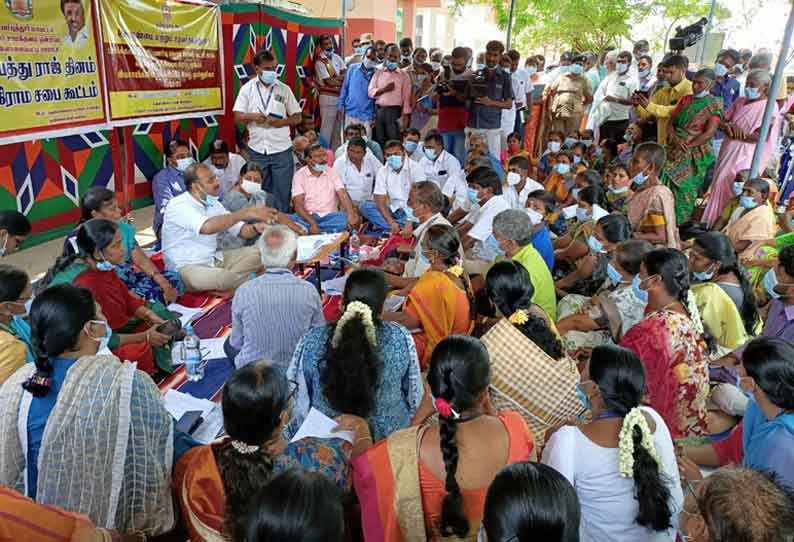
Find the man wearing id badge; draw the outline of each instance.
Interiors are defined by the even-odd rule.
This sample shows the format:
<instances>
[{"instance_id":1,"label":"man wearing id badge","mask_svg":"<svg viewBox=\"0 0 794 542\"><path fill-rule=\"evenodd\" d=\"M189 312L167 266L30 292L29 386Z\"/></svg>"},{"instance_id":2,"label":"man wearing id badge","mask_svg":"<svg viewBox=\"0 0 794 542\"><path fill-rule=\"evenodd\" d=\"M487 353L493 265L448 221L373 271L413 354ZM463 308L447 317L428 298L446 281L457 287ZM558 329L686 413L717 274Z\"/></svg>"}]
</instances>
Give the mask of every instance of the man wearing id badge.
<instances>
[{"instance_id":1,"label":"man wearing id badge","mask_svg":"<svg viewBox=\"0 0 794 542\"><path fill-rule=\"evenodd\" d=\"M241 87L233 108L236 122L246 124L249 132L249 145L250 158L262 168L264 176L263 188L273 194L275 207L282 212L289 212L291 197L291 189L294 170L290 132L290 127L298 125L301 121L301 109L291 88L279 81L277 73L277 61L272 52L267 49L258 53L254 58L255 76Z\"/></svg>"}]
</instances>

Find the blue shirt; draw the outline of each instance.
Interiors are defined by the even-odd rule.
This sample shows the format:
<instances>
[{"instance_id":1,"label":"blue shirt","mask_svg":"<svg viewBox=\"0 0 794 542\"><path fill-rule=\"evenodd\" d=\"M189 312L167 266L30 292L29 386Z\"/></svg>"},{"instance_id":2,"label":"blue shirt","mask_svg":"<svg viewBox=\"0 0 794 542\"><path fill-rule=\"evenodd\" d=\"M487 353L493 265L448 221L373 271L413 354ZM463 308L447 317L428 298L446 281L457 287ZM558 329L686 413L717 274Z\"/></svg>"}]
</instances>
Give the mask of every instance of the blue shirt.
<instances>
[{"instance_id":1,"label":"blue shirt","mask_svg":"<svg viewBox=\"0 0 794 542\"><path fill-rule=\"evenodd\" d=\"M155 232L159 232L163 222L163 214L168 203L172 198L186 192L183 174L175 168L169 166L155 174L152 183L153 197L155 205L154 223L153 224Z\"/></svg>"},{"instance_id":2,"label":"blue shirt","mask_svg":"<svg viewBox=\"0 0 794 542\"><path fill-rule=\"evenodd\" d=\"M494 156L490 152L486 155L491 164L491 168L495 171L499 178L500 182L504 182L504 168L501 162Z\"/></svg>"},{"instance_id":3,"label":"blue shirt","mask_svg":"<svg viewBox=\"0 0 794 542\"><path fill-rule=\"evenodd\" d=\"M374 120L375 116L375 100L369 97L368 92L369 84L375 71L374 69L370 70L365 69L362 63L357 63L350 66L341 89L338 104L338 110L345 113L348 116L363 120Z\"/></svg>"},{"instance_id":4,"label":"blue shirt","mask_svg":"<svg viewBox=\"0 0 794 542\"><path fill-rule=\"evenodd\" d=\"M533 234L531 240L533 246L538 251L551 272L554 268L554 251L551 240L549 228L545 226Z\"/></svg>"},{"instance_id":5,"label":"blue shirt","mask_svg":"<svg viewBox=\"0 0 794 542\"><path fill-rule=\"evenodd\" d=\"M794 459L794 414L784 412L772 420L768 419L752 397L748 403L743 422L744 426L742 431L744 458L743 462L745 467L772 473L777 476L781 484L787 486L790 490L794 490L794 470L792 466Z\"/></svg>"}]
</instances>

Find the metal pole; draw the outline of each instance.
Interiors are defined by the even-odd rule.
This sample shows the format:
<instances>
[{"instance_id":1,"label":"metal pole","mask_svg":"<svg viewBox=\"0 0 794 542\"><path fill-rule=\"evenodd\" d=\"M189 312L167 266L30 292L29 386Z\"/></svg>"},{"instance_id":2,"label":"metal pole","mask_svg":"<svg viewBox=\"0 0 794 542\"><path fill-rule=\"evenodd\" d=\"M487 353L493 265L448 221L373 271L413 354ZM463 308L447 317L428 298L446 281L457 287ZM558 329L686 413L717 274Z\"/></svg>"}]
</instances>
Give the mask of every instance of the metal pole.
<instances>
[{"instance_id":1,"label":"metal pole","mask_svg":"<svg viewBox=\"0 0 794 542\"><path fill-rule=\"evenodd\" d=\"M513 17L514 14L515 0L510 0L509 19L508 19L506 39L506 49L510 50L511 46L511 36Z\"/></svg>"},{"instance_id":2,"label":"metal pole","mask_svg":"<svg viewBox=\"0 0 794 542\"><path fill-rule=\"evenodd\" d=\"M777 63L772 82L767 92L767 101L757 143L754 153L750 171L750 179L755 178L758 174L764 147L769 133L772 115L777 113L777 103L775 99L782 80L785 64L794 30L794 5L793 3L786 26Z\"/></svg>"},{"instance_id":3,"label":"metal pole","mask_svg":"<svg viewBox=\"0 0 794 542\"><path fill-rule=\"evenodd\" d=\"M346 22L347 0L341 0L341 23L342 21L340 44L340 53L342 58L345 59L347 55L346 54Z\"/></svg>"},{"instance_id":4,"label":"metal pole","mask_svg":"<svg viewBox=\"0 0 794 542\"><path fill-rule=\"evenodd\" d=\"M703 39L698 58L698 69L702 68L707 43L708 35L711 29L715 10L716 0L711 0L710 9L708 17L708 21L705 28L704 39Z\"/></svg>"}]
</instances>

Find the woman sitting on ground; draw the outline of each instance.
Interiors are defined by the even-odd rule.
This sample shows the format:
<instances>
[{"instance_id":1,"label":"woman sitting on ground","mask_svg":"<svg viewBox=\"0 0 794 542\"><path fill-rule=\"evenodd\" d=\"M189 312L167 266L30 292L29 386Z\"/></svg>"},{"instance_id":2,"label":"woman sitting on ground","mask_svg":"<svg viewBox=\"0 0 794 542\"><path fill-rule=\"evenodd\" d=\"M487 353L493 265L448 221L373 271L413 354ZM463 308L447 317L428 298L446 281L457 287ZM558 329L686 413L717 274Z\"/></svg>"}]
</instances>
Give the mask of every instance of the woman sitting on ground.
<instances>
[{"instance_id":1,"label":"woman sitting on ground","mask_svg":"<svg viewBox=\"0 0 794 542\"><path fill-rule=\"evenodd\" d=\"M595 542L630 541L634 542L669 541L674 539L678 512L683 504L683 498L673 442L665 422L655 410L641 405L646 388L645 372L639 359L629 350L613 346L601 346L594 349L588 366L583 373L579 388L592 414L591 421L581 426L564 426L551 436L543 453L543 462L561 473L575 486L582 509L580 533L582 541Z\"/></svg>"},{"instance_id":2,"label":"woman sitting on ground","mask_svg":"<svg viewBox=\"0 0 794 542\"><path fill-rule=\"evenodd\" d=\"M158 326L175 317L160 303L149 303L132 293L114 271L114 266L123 262L124 249L118 224L107 219L93 219L84 223L78 231L75 243L76 251L58 259L43 281L46 286L70 283L89 289L104 313L113 332L107 345L119 358L137 362L139 368L152 375L157 368L166 372L171 372L171 349L169 345L171 338L157 330Z\"/></svg>"},{"instance_id":3,"label":"woman sitting on ground","mask_svg":"<svg viewBox=\"0 0 794 542\"><path fill-rule=\"evenodd\" d=\"M617 344L630 329L644 318L646 301L637 296L632 286L633 278L638 275L644 256L654 248L646 241L631 239L620 244L615 248L612 260L607 264L608 283L609 287L590 299L585 299L577 306L571 305L560 313L561 317L556 324L567 354L578 359L596 346L608 344Z\"/></svg>"},{"instance_id":4,"label":"woman sitting on ground","mask_svg":"<svg viewBox=\"0 0 794 542\"><path fill-rule=\"evenodd\" d=\"M364 540L409 540L413 542L434 541L451 536L470 541L476 540L480 527L487 487L505 465L529 459L534 446L532 437L524 421L518 413L506 411L494 416L489 401L489 355L483 344L473 337L452 336L443 340L434 350L428 374L428 381L439 417L438 425L415 426L398 432L371 448L353 461L355 489L361 504Z\"/></svg>"},{"instance_id":5,"label":"woman sitting on ground","mask_svg":"<svg viewBox=\"0 0 794 542\"><path fill-rule=\"evenodd\" d=\"M247 365L237 370L226 383L223 391L222 406L226 437L209 445L197 447L186 453L177 464L175 475L177 495L192 541L221 540L225 537L238 540L245 527L241 517L256 492L263 489L275 475L296 468L322 473L341 490L349 489L349 461L353 448L350 443L340 438L329 439L307 438L290 444L284 439L283 430L288 422L295 388L284 376L282 371L263 361ZM366 423L351 416L338 420L345 427L356 427L356 441L372 443Z\"/></svg>"},{"instance_id":6,"label":"woman sitting on ground","mask_svg":"<svg viewBox=\"0 0 794 542\"><path fill-rule=\"evenodd\" d=\"M628 202L633 195L632 186L632 180L627 166L621 163L610 167L605 177L604 188L608 191L607 198L608 209L612 212L618 212L625 215L627 212ZM607 183L607 174L610 180Z\"/></svg>"},{"instance_id":7,"label":"woman sitting on ground","mask_svg":"<svg viewBox=\"0 0 794 542\"><path fill-rule=\"evenodd\" d=\"M28 276L24 271L8 265L0 265L0 385L18 369L27 362L35 361L32 349L30 327L27 319L30 305L32 301L32 287Z\"/></svg>"},{"instance_id":8,"label":"woman sitting on ground","mask_svg":"<svg viewBox=\"0 0 794 542\"><path fill-rule=\"evenodd\" d=\"M740 206L734 211L729 220L725 233L730 239L740 259L751 259L755 251L753 244L774 238L777 231L776 217L772 208L768 203L769 199L769 184L761 178L755 178L748 181L744 184L743 191L740 197Z\"/></svg>"},{"instance_id":9,"label":"woman sitting on ground","mask_svg":"<svg viewBox=\"0 0 794 542\"><path fill-rule=\"evenodd\" d=\"M694 296L690 294L690 280L687 257L676 249L657 249L646 254L639 273L631 286L639 299L647 299L646 317L625 335L620 345L633 351L644 364L647 375L647 391L649 403L664 419L674 438L706 435L707 398L709 393L708 348L703 326Z\"/></svg>"},{"instance_id":10,"label":"woman sitting on ground","mask_svg":"<svg viewBox=\"0 0 794 542\"><path fill-rule=\"evenodd\" d=\"M603 289L608 278L607 269L609 263L614 258L613 253L618 244L631 238L632 230L628 220L623 214L608 214L596 221L595 227L587 237L585 241L590 252L577 261L575 269L555 283L558 296L563 296L558 309L558 314L565 313L565 306L571 304L580 305L581 297L588 298L595 295Z\"/></svg>"},{"instance_id":11,"label":"woman sitting on ground","mask_svg":"<svg viewBox=\"0 0 794 542\"><path fill-rule=\"evenodd\" d=\"M136 231L134 227L122 218L116 194L105 187L92 187L81 197L81 220L77 227L67 238L64 245L64 254L69 254L77 251L75 244L78 232L83 223L96 218L106 219L115 222L118 226L124 251L123 261L115 266L115 271L127 287L136 295L148 301L154 301L166 304L174 302L184 291L184 286L177 272L166 271L160 272L138 244L135 237Z\"/></svg>"},{"instance_id":12,"label":"woman sitting on ground","mask_svg":"<svg viewBox=\"0 0 794 542\"><path fill-rule=\"evenodd\" d=\"M170 483L172 462L174 457L173 419L163 406L160 392L150 377L131 364L109 355L97 355L108 341L110 331L90 292L77 286L65 284L49 288L34 298L30 313L31 336L37 362L24 365L0 389L0 482L36 500L88 516L94 524L126 533L142 531L151 536L171 531L175 523Z\"/></svg>"},{"instance_id":13,"label":"woman sitting on ground","mask_svg":"<svg viewBox=\"0 0 794 542\"><path fill-rule=\"evenodd\" d=\"M394 321L411 330L422 330L412 334L423 370L427 367L435 345L449 335L470 333L472 329L471 301L472 297L471 284L460 263L460 242L457 231L450 226L438 224L428 228L421 247L417 247L417 255L420 260L429 264L429 268L414 285L409 292L402 311L383 314L383 319Z\"/></svg>"},{"instance_id":14,"label":"woman sitting on ground","mask_svg":"<svg viewBox=\"0 0 794 542\"><path fill-rule=\"evenodd\" d=\"M588 254L587 238L592 235L596 222L608 214L604 207L606 206L606 196L604 190L598 185L593 184L582 189L577 194L576 220L565 235L554 240L553 245L555 249L555 276L564 276L571 271L576 262Z\"/></svg>"},{"instance_id":15,"label":"woman sitting on ground","mask_svg":"<svg viewBox=\"0 0 794 542\"><path fill-rule=\"evenodd\" d=\"M507 466L498 473L488 490L485 503L482 530L489 540L522 542L536 540L547 542L578 542L581 512L578 498L572 484L557 471L545 465L531 462L520 462Z\"/></svg>"},{"instance_id":16,"label":"woman sitting on ground","mask_svg":"<svg viewBox=\"0 0 794 542\"><path fill-rule=\"evenodd\" d=\"M491 364L491 378L490 393L494 406L499 410L511 410L520 412L541 446L546 430L582 413L582 406L576 395L579 373L573 360L565 357L559 339L537 307L531 304L534 288L526 269L521 265L505 260L494 265L486 277L486 291L490 301L503 316L481 339L488 350Z\"/></svg>"},{"instance_id":17,"label":"woman sitting on ground","mask_svg":"<svg viewBox=\"0 0 794 542\"><path fill-rule=\"evenodd\" d=\"M360 269L351 273L346 282L342 303L343 314L338 322L310 330L299 342L287 374L298 386L296 405L288 433L293 436L312 407L330 417L335 417L341 414L352 414L368 420L375 441L385 438L395 431L409 425L422 400L424 392L417 353L411 334L400 324L380 320L388 288L382 272L374 269Z\"/></svg>"}]
</instances>

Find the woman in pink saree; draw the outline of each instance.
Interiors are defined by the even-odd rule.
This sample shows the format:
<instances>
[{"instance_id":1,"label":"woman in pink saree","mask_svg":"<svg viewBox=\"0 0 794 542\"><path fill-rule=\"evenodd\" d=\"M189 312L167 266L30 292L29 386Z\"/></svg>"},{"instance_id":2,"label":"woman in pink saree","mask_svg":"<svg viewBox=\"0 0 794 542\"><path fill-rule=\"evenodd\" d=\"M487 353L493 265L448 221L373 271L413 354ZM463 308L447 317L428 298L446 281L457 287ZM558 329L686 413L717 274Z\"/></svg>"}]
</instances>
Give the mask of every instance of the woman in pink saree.
<instances>
[{"instance_id":1,"label":"woman in pink saree","mask_svg":"<svg viewBox=\"0 0 794 542\"><path fill-rule=\"evenodd\" d=\"M719 128L727 135L721 147L715 170L715 176L704 214L703 219L710 227L718 219L728 201L734 195L732 190L733 182L738 172L749 169L757 142L763 116L767 101L767 95L771 80L770 72L763 70L754 70L749 73L745 89L745 96L736 99L725 115L725 119ZM777 117L773 116L772 124L763 152L759 171L764 171L770 157L776 138L772 135L777 132Z\"/></svg>"}]
</instances>

